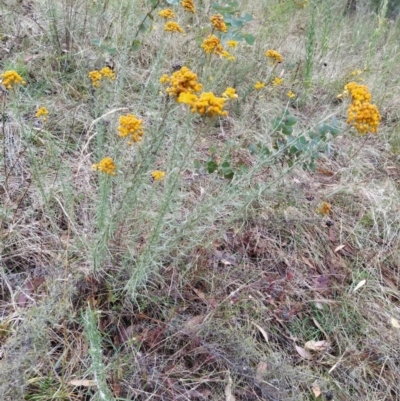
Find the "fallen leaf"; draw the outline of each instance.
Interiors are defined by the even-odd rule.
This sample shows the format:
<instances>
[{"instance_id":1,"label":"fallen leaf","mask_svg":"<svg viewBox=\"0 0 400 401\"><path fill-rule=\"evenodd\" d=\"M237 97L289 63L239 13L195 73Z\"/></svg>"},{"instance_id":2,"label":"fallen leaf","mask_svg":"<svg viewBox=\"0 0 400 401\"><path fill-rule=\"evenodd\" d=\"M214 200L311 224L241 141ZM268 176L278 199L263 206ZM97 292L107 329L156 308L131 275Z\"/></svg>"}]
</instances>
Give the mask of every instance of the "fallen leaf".
<instances>
[{"instance_id":1,"label":"fallen leaf","mask_svg":"<svg viewBox=\"0 0 400 401\"><path fill-rule=\"evenodd\" d=\"M335 253L344 248L346 246L343 244L338 246L337 246L334 251Z\"/></svg>"},{"instance_id":2,"label":"fallen leaf","mask_svg":"<svg viewBox=\"0 0 400 401\"><path fill-rule=\"evenodd\" d=\"M313 385L312 390L316 399L317 398L322 394L320 387L317 385Z\"/></svg>"},{"instance_id":3,"label":"fallen leaf","mask_svg":"<svg viewBox=\"0 0 400 401\"><path fill-rule=\"evenodd\" d=\"M295 345L296 350L301 357L305 359L310 360L312 359L312 355L306 350L303 348L299 346Z\"/></svg>"},{"instance_id":4,"label":"fallen leaf","mask_svg":"<svg viewBox=\"0 0 400 401\"><path fill-rule=\"evenodd\" d=\"M267 343L269 342L268 335L264 329L260 326L253 322L252 322L254 326L256 326L261 333Z\"/></svg>"},{"instance_id":5,"label":"fallen leaf","mask_svg":"<svg viewBox=\"0 0 400 401\"><path fill-rule=\"evenodd\" d=\"M320 275L322 276L317 276L313 278L314 286L315 290L319 292L323 292L329 289L330 276L326 275Z\"/></svg>"},{"instance_id":6,"label":"fallen leaf","mask_svg":"<svg viewBox=\"0 0 400 401\"><path fill-rule=\"evenodd\" d=\"M330 343L328 341L322 340L320 341L307 341L304 346L305 348L306 349L314 351L322 351L330 347Z\"/></svg>"},{"instance_id":7,"label":"fallen leaf","mask_svg":"<svg viewBox=\"0 0 400 401\"><path fill-rule=\"evenodd\" d=\"M183 331L187 334L193 333L197 331L199 329L205 318L205 315L203 314L196 316L186 321L183 327Z\"/></svg>"},{"instance_id":8,"label":"fallen leaf","mask_svg":"<svg viewBox=\"0 0 400 401\"><path fill-rule=\"evenodd\" d=\"M93 380L81 379L75 379L68 382L68 384L75 386L81 386L88 387L95 386L96 384Z\"/></svg>"},{"instance_id":9,"label":"fallen leaf","mask_svg":"<svg viewBox=\"0 0 400 401\"><path fill-rule=\"evenodd\" d=\"M396 319L392 317L391 319L391 323L394 328L400 329L400 322Z\"/></svg>"},{"instance_id":10,"label":"fallen leaf","mask_svg":"<svg viewBox=\"0 0 400 401\"><path fill-rule=\"evenodd\" d=\"M230 375L230 372L228 372L228 382L225 388L225 400L228 401L234 401L236 400L234 395L232 393L232 379Z\"/></svg>"},{"instance_id":11,"label":"fallen leaf","mask_svg":"<svg viewBox=\"0 0 400 401\"><path fill-rule=\"evenodd\" d=\"M268 365L266 362L262 361L261 360L257 366L255 379L257 383L261 383L262 382L266 372L268 371Z\"/></svg>"},{"instance_id":12,"label":"fallen leaf","mask_svg":"<svg viewBox=\"0 0 400 401\"><path fill-rule=\"evenodd\" d=\"M365 280L360 281L353 290L353 294L354 293L358 290L363 286L366 284L366 280L364 279Z\"/></svg>"}]
</instances>

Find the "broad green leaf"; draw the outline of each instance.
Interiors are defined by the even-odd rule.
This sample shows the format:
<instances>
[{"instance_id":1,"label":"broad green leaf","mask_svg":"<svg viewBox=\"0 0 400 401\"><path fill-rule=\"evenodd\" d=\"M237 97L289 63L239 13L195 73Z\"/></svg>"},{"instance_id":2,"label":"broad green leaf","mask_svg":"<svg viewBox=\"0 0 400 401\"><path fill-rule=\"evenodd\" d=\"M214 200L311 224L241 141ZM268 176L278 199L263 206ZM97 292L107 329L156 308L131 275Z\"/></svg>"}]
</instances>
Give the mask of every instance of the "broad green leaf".
<instances>
[{"instance_id":1,"label":"broad green leaf","mask_svg":"<svg viewBox=\"0 0 400 401\"><path fill-rule=\"evenodd\" d=\"M217 170L218 166L218 164L214 161L212 160L207 163L207 172L211 174Z\"/></svg>"},{"instance_id":2,"label":"broad green leaf","mask_svg":"<svg viewBox=\"0 0 400 401\"><path fill-rule=\"evenodd\" d=\"M253 35L249 34L245 34L244 37L245 41L250 45L253 45L255 41L255 37Z\"/></svg>"}]
</instances>

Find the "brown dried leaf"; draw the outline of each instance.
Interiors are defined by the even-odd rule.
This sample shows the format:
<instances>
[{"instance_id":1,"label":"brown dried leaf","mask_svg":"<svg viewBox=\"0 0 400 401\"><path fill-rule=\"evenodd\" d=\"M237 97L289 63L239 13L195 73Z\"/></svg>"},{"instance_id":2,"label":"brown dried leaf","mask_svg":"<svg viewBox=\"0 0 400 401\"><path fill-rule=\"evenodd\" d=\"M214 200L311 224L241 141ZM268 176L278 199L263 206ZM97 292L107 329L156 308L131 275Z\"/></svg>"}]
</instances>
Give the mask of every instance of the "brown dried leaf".
<instances>
[{"instance_id":1,"label":"brown dried leaf","mask_svg":"<svg viewBox=\"0 0 400 401\"><path fill-rule=\"evenodd\" d=\"M305 348L306 349L314 351L323 351L330 347L330 343L328 341L322 340L320 341L310 341L306 342L304 346Z\"/></svg>"},{"instance_id":2,"label":"brown dried leaf","mask_svg":"<svg viewBox=\"0 0 400 401\"><path fill-rule=\"evenodd\" d=\"M317 385L313 385L312 388L312 390L316 399L317 398L322 394L320 387Z\"/></svg>"},{"instance_id":3,"label":"brown dried leaf","mask_svg":"<svg viewBox=\"0 0 400 401\"><path fill-rule=\"evenodd\" d=\"M295 348L299 355L304 359L310 360L312 359L312 355L306 350L303 348L299 346L295 345Z\"/></svg>"}]
</instances>

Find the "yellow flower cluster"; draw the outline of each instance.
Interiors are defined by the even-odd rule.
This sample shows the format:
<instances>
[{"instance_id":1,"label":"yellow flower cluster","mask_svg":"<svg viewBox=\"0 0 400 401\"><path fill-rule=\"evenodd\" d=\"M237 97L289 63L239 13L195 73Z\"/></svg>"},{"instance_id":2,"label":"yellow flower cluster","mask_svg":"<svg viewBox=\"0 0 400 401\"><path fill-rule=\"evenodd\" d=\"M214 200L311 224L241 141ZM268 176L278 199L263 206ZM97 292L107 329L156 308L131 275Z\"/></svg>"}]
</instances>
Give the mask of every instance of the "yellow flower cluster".
<instances>
[{"instance_id":1,"label":"yellow flower cluster","mask_svg":"<svg viewBox=\"0 0 400 401\"><path fill-rule=\"evenodd\" d=\"M283 62L283 58L280 53L274 50L270 49L266 51L265 55L266 57L271 59L273 63L279 63Z\"/></svg>"},{"instance_id":2,"label":"yellow flower cluster","mask_svg":"<svg viewBox=\"0 0 400 401\"><path fill-rule=\"evenodd\" d=\"M376 133L381 119L379 111L376 105L370 103L372 98L368 88L366 85L361 85L354 82L349 82L345 87L345 94L350 93L352 100L352 102L348 109L348 117L347 124L353 124L358 133L365 134L369 132Z\"/></svg>"},{"instance_id":3,"label":"yellow flower cluster","mask_svg":"<svg viewBox=\"0 0 400 401\"><path fill-rule=\"evenodd\" d=\"M201 46L205 52L205 53L209 54L212 53L220 55L222 54L224 50L219 39L214 35L209 35L203 42Z\"/></svg>"},{"instance_id":4,"label":"yellow flower cluster","mask_svg":"<svg viewBox=\"0 0 400 401\"><path fill-rule=\"evenodd\" d=\"M105 157L97 164L93 164L91 168L94 171L98 171L106 173L107 175L111 175L115 176L116 174L116 166L112 158L110 157Z\"/></svg>"},{"instance_id":5,"label":"yellow flower cluster","mask_svg":"<svg viewBox=\"0 0 400 401\"><path fill-rule=\"evenodd\" d=\"M228 87L223 93L222 95L223 97L231 99L238 98L238 96L235 89L231 87Z\"/></svg>"},{"instance_id":6,"label":"yellow flower cluster","mask_svg":"<svg viewBox=\"0 0 400 401\"><path fill-rule=\"evenodd\" d=\"M367 86L365 85L361 85L355 82L351 82L346 85L345 86L345 94L350 93L352 100L353 103L359 105L362 103L366 102L370 102L372 97Z\"/></svg>"},{"instance_id":7,"label":"yellow flower cluster","mask_svg":"<svg viewBox=\"0 0 400 401\"><path fill-rule=\"evenodd\" d=\"M280 86L278 85L282 84L283 80L283 78L277 77L275 77L272 81L273 86Z\"/></svg>"},{"instance_id":8,"label":"yellow flower cluster","mask_svg":"<svg viewBox=\"0 0 400 401\"><path fill-rule=\"evenodd\" d=\"M192 113L198 113L202 115L212 117L217 115L226 116L228 112L223 110L225 102L229 99L233 99L238 97L234 88L228 87L223 94L222 97L217 97L211 92L204 92L199 95L196 94L202 90L202 84L198 83L198 76L184 65L181 69L173 73L170 78L166 73L160 79L160 83L167 83L170 85L166 90L169 95L175 97L177 102L189 105Z\"/></svg>"},{"instance_id":9,"label":"yellow flower cluster","mask_svg":"<svg viewBox=\"0 0 400 401\"><path fill-rule=\"evenodd\" d=\"M290 91L287 92L287 96L291 99L295 98L296 96L296 94L290 90Z\"/></svg>"},{"instance_id":10,"label":"yellow flower cluster","mask_svg":"<svg viewBox=\"0 0 400 401\"><path fill-rule=\"evenodd\" d=\"M203 92L199 97L193 94L188 96L185 94L181 94L178 99L178 102L188 104L190 107L192 113L198 113L209 117L213 117L216 115L227 116L228 112L223 110L226 99L225 97L217 97L211 92Z\"/></svg>"},{"instance_id":11,"label":"yellow flower cluster","mask_svg":"<svg viewBox=\"0 0 400 401\"><path fill-rule=\"evenodd\" d=\"M228 40L227 43L228 46L232 48L234 48L238 45L238 41L232 40Z\"/></svg>"},{"instance_id":12,"label":"yellow flower cluster","mask_svg":"<svg viewBox=\"0 0 400 401\"><path fill-rule=\"evenodd\" d=\"M258 81L254 86L255 89L258 90L259 90L265 87L265 83L260 81Z\"/></svg>"},{"instance_id":13,"label":"yellow flower cluster","mask_svg":"<svg viewBox=\"0 0 400 401\"><path fill-rule=\"evenodd\" d=\"M20 84L26 84L26 83L23 79L16 71L12 70L8 70L1 74L0 75L2 78L2 84L9 90L11 90L13 86Z\"/></svg>"},{"instance_id":14,"label":"yellow flower cluster","mask_svg":"<svg viewBox=\"0 0 400 401\"><path fill-rule=\"evenodd\" d=\"M222 15L220 14L215 14L210 17L210 20L216 30L219 31L226 33L228 30L228 29L224 21L224 19Z\"/></svg>"},{"instance_id":15,"label":"yellow flower cluster","mask_svg":"<svg viewBox=\"0 0 400 401\"><path fill-rule=\"evenodd\" d=\"M103 78L112 79L110 80L115 80L115 75L114 71L110 68L109 67L105 67L100 70L101 71L95 70L89 72L88 77L91 79L93 87L97 88L100 87L100 83L102 79Z\"/></svg>"},{"instance_id":16,"label":"yellow flower cluster","mask_svg":"<svg viewBox=\"0 0 400 401\"><path fill-rule=\"evenodd\" d=\"M195 7L193 1L194 0L182 0L180 3L185 10L190 12L195 13Z\"/></svg>"},{"instance_id":17,"label":"yellow flower cluster","mask_svg":"<svg viewBox=\"0 0 400 401\"><path fill-rule=\"evenodd\" d=\"M173 21L170 21L165 24L164 29L165 31L175 33L184 33L184 31L178 23Z\"/></svg>"},{"instance_id":18,"label":"yellow flower cluster","mask_svg":"<svg viewBox=\"0 0 400 401\"><path fill-rule=\"evenodd\" d=\"M129 135L132 142L140 142L142 138L143 134L143 120L137 119L135 115L127 114L120 117L119 121L120 125L117 129L119 132L119 136L123 138ZM131 145L132 143L130 142L127 144Z\"/></svg>"},{"instance_id":19,"label":"yellow flower cluster","mask_svg":"<svg viewBox=\"0 0 400 401\"><path fill-rule=\"evenodd\" d=\"M223 58L227 58L230 61L234 61L236 59L235 56L234 56L227 51L225 50L223 51L222 51L221 55Z\"/></svg>"},{"instance_id":20,"label":"yellow flower cluster","mask_svg":"<svg viewBox=\"0 0 400 401\"><path fill-rule=\"evenodd\" d=\"M357 131L362 134L365 134L369 132L376 133L379 125L381 118L379 111L376 105L366 102L359 105L353 103L349 106L348 111L348 117L347 124L353 124Z\"/></svg>"},{"instance_id":21,"label":"yellow flower cluster","mask_svg":"<svg viewBox=\"0 0 400 401\"><path fill-rule=\"evenodd\" d=\"M198 75L185 66L184 65L181 69L175 72L169 78L167 75L163 75L160 80L161 83L169 83L170 86L166 89L167 93L171 96L178 98L181 93L194 93L202 91L202 84L198 83Z\"/></svg>"},{"instance_id":22,"label":"yellow flower cluster","mask_svg":"<svg viewBox=\"0 0 400 401\"><path fill-rule=\"evenodd\" d=\"M322 203L318 209L317 208L317 213L318 213L322 215L329 215L331 211L331 206L330 204L326 202L322 202Z\"/></svg>"},{"instance_id":23,"label":"yellow flower cluster","mask_svg":"<svg viewBox=\"0 0 400 401\"><path fill-rule=\"evenodd\" d=\"M166 19L170 19L175 18L175 13L170 9L163 9L157 14Z\"/></svg>"},{"instance_id":24,"label":"yellow flower cluster","mask_svg":"<svg viewBox=\"0 0 400 401\"><path fill-rule=\"evenodd\" d=\"M166 174L164 171L156 170L154 171L153 171L151 175L152 175L152 178L156 181L160 181L164 179Z\"/></svg>"},{"instance_id":25,"label":"yellow flower cluster","mask_svg":"<svg viewBox=\"0 0 400 401\"><path fill-rule=\"evenodd\" d=\"M37 118L41 118L41 116L43 121L44 121L48 120L47 119L46 115L47 116L49 112L48 111L45 107L40 107L37 111L35 115Z\"/></svg>"}]
</instances>

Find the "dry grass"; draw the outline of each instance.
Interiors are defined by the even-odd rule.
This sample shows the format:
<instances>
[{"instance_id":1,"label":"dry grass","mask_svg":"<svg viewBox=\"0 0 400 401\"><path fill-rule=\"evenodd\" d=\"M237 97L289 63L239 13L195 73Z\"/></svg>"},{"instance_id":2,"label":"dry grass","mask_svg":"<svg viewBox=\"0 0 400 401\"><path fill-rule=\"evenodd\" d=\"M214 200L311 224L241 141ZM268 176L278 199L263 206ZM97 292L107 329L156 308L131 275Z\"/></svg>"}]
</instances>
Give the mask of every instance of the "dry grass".
<instances>
[{"instance_id":1,"label":"dry grass","mask_svg":"<svg viewBox=\"0 0 400 401\"><path fill-rule=\"evenodd\" d=\"M0 71L18 70L28 85L2 93L0 204L0 399L5 400L228 400L231 391L236 400L400 400L400 328L400 205L399 78L398 20L379 25L377 17L364 5L354 15L342 16L346 1L312 1L302 10L292 0L240 2L240 10L256 17L243 29L257 38L252 46L243 41L233 51L237 60L205 59L199 46L209 31L206 11L211 4L198 1L196 15L186 14L179 5L173 7L187 36L165 34L161 17L137 30L155 2L50 0L13 2L8 0L0 4ZM210 121L188 114L187 109L167 99L158 80L163 73L171 74L176 64L187 65L197 73L206 90L221 94L227 86L235 86L240 97L228 106L229 117ZM305 136L321 122L337 120L341 131L319 154L314 172L300 167L311 158L309 148L293 163L272 148L278 137L271 124L287 108L298 120L293 134ZM336 99L354 70L366 68L362 75L383 117L378 136L361 137L345 125L347 103ZM131 112L144 120L144 142L129 147L116 133L119 115ZM86 74L107 65L114 68L117 79L94 91ZM116 177L102 176L89 168L105 156L113 157L119 170ZM220 163L227 161L235 173L231 181L200 166L213 158ZM282 75L283 85L254 92L253 83ZM263 54L272 47L284 55L284 62L272 69ZM38 106L46 106L50 112L45 123L33 117ZM152 182L150 172L157 169L168 172L164 182ZM248 150L259 144L273 151L268 157ZM324 201L332 205L326 217L316 212ZM325 341L319 350L310 350L310 341ZM288 102L287 91L296 92L296 100Z\"/></svg>"}]
</instances>

